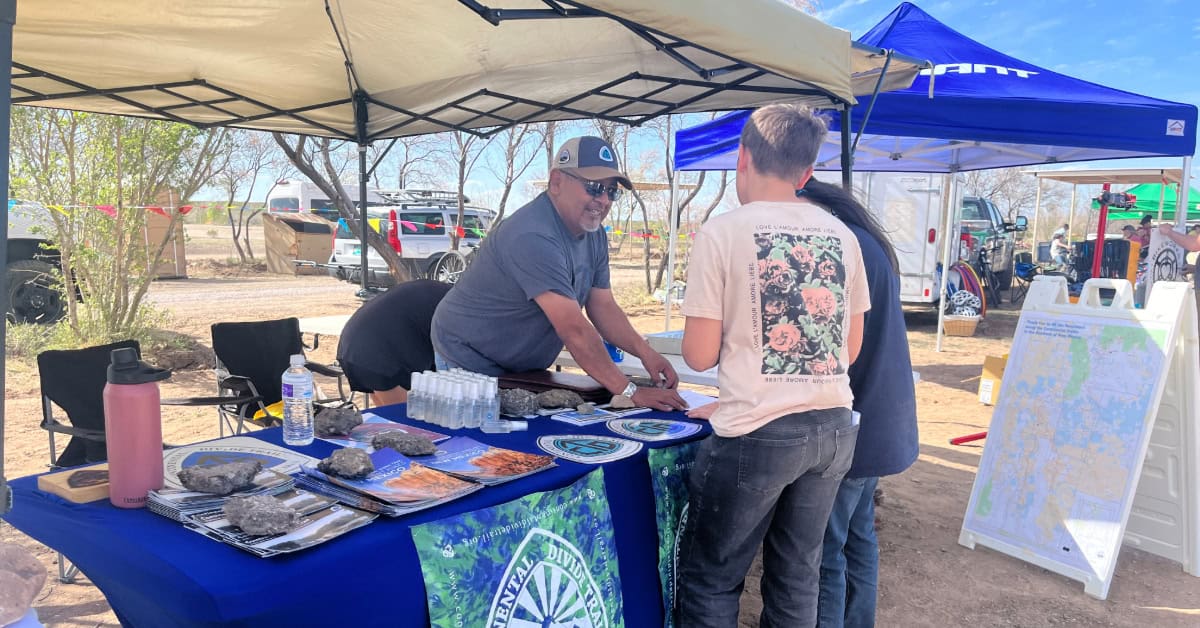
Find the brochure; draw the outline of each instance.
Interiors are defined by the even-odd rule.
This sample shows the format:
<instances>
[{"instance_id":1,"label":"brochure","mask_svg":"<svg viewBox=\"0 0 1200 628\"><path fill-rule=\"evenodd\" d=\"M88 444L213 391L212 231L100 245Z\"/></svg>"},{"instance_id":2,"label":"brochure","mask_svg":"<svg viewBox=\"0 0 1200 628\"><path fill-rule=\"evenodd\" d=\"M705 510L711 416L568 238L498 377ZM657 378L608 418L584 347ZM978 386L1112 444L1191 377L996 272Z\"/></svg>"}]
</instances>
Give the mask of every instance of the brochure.
<instances>
[{"instance_id":1,"label":"brochure","mask_svg":"<svg viewBox=\"0 0 1200 628\"><path fill-rule=\"evenodd\" d=\"M291 531L282 534L256 536L247 534L229 522L220 508L189 516L184 522L186 527L212 538L262 557L266 557L298 551L324 542L370 523L378 515L338 504L332 499L303 491L294 490L277 497L297 509L302 515L299 525Z\"/></svg>"},{"instance_id":2,"label":"brochure","mask_svg":"<svg viewBox=\"0 0 1200 628\"><path fill-rule=\"evenodd\" d=\"M418 436L424 436L435 443L449 439L448 435L402 423L392 421L365 411L363 415L364 422L351 430L350 434L344 437L320 437L321 440L331 443L340 447L352 447L372 450L371 441L376 434L385 431L399 431Z\"/></svg>"},{"instance_id":3,"label":"brochure","mask_svg":"<svg viewBox=\"0 0 1200 628\"><path fill-rule=\"evenodd\" d=\"M304 474L344 488L359 492L388 503L406 505L424 505L448 501L478 489L477 485L421 465L391 449L385 449L370 454L376 470L362 480L351 480L326 474L318 470L315 464L302 466Z\"/></svg>"},{"instance_id":4,"label":"brochure","mask_svg":"<svg viewBox=\"0 0 1200 628\"><path fill-rule=\"evenodd\" d=\"M418 459L420 464L458 477L467 478L488 485L499 484L556 466L553 456L526 453L487 445L466 437L454 437L440 444L436 454Z\"/></svg>"},{"instance_id":5,"label":"brochure","mask_svg":"<svg viewBox=\"0 0 1200 628\"><path fill-rule=\"evenodd\" d=\"M236 436L222 439L168 449L164 451L164 489L186 490L178 480L179 471L190 466L208 466L238 461L253 460L261 462L264 471L270 470L285 474L292 474L299 470L302 464L315 464L316 460L306 455L254 438L242 436Z\"/></svg>"},{"instance_id":6,"label":"brochure","mask_svg":"<svg viewBox=\"0 0 1200 628\"><path fill-rule=\"evenodd\" d=\"M230 497L257 495L277 495L293 489L294 481L292 477L273 471L263 471L256 476L251 486L225 496L179 489L166 488L148 493L147 506L151 511L177 521L182 521L186 515L221 508Z\"/></svg>"}]
</instances>

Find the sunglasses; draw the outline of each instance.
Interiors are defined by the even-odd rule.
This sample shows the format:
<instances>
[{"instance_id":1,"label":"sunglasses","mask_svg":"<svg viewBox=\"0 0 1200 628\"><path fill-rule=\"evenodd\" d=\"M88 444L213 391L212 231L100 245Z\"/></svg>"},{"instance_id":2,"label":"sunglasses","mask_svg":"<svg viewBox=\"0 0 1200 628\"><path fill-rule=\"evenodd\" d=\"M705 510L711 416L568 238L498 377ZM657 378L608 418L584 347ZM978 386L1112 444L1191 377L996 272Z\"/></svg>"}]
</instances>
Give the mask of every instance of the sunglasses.
<instances>
[{"instance_id":1,"label":"sunglasses","mask_svg":"<svg viewBox=\"0 0 1200 628\"><path fill-rule=\"evenodd\" d=\"M615 185L606 188L602 183L594 181L588 180L563 170L562 173L581 182L584 189L591 197L599 197L607 192L610 201L615 202L620 199L623 193L623 189Z\"/></svg>"}]
</instances>

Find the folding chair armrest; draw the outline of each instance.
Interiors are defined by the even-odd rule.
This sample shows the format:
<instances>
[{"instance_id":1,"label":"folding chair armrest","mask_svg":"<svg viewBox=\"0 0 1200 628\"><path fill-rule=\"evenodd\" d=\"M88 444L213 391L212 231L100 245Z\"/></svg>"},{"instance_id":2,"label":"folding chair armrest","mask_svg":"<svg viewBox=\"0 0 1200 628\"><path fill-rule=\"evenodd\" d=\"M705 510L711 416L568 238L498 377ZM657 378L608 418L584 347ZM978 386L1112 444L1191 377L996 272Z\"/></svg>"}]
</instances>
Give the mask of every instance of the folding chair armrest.
<instances>
[{"instance_id":1,"label":"folding chair armrest","mask_svg":"<svg viewBox=\"0 0 1200 628\"><path fill-rule=\"evenodd\" d=\"M160 400L162 405L183 406L211 406L220 405L252 403L261 399L259 395L243 394L244 395L230 396L196 397L184 398L169 398Z\"/></svg>"},{"instance_id":2,"label":"folding chair armrest","mask_svg":"<svg viewBox=\"0 0 1200 628\"><path fill-rule=\"evenodd\" d=\"M105 441L105 432L101 430L93 430L75 427L61 423L52 418L48 418L42 421L40 427L48 431L75 436L88 440L103 442Z\"/></svg>"},{"instance_id":3,"label":"folding chair armrest","mask_svg":"<svg viewBox=\"0 0 1200 628\"><path fill-rule=\"evenodd\" d=\"M306 364L306 368L317 374L330 377L340 377L344 374L340 368L309 361Z\"/></svg>"}]
</instances>

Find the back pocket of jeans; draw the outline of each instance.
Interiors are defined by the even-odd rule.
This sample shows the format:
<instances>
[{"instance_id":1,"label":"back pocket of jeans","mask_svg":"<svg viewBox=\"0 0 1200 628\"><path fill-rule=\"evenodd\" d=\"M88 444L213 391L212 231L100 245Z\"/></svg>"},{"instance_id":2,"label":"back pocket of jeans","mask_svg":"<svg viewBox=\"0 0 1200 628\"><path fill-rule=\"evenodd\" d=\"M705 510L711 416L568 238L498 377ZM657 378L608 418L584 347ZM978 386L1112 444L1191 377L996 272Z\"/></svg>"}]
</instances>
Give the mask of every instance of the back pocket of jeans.
<instances>
[{"instance_id":1,"label":"back pocket of jeans","mask_svg":"<svg viewBox=\"0 0 1200 628\"><path fill-rule=\"evenodd\" d=\"M762 439L742 435L739 439L739 460L738 487L762 493L778 492L798 478L799 472L813 463L804 464L809 447L809 438L804 436L782 440Z\"/></svg>"},{"instance_id":2,"label":"back pocket of jeans","mask_svg":"<svg viewBox=\"0 0 1200 628\"><path fill-rule=\"evenodd\" d=\"M829 465L821 475L822 478L830 478L843 476L851 467L853 460L859 426L858 424L838 429L835 433L834 455Z\"/></svg>"}]
</instances>

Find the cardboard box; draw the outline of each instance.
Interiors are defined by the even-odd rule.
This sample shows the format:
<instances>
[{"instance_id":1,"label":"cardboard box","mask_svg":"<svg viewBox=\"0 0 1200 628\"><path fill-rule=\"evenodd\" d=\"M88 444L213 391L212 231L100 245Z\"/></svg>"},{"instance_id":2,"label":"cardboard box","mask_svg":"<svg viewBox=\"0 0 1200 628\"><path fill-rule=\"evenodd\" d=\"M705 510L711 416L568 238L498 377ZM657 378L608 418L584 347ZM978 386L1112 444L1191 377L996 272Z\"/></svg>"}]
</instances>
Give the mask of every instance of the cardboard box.
<instances>
[{"instance_id":1,"label":"cardboard box","mask_svg":"<svg viewBox=\"0 0 1200 628\"><path fill-rule=\"evenodd\" d=\"M986 356L983 365L978 394L980 403L987 405L995 405L999 397L1002 379L1008 356L1007 354L1001 356Z\"/></svg>"},{"instance_id":2,"label":"cardboard box","mask_svg":"<svg viewBox=\"0 0 1200 628\"><path fill-rule=\"evenodd\" d=\"M266 253L266 262L269 271L276 274L299 275L326 275L326 270L319 267L301 267L294 264L294 260L304 260L324 264L328 262L332 252L333 224L315 214L292 213L288 214L262 214Z\"/></svg>"}]
</instances>

